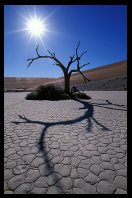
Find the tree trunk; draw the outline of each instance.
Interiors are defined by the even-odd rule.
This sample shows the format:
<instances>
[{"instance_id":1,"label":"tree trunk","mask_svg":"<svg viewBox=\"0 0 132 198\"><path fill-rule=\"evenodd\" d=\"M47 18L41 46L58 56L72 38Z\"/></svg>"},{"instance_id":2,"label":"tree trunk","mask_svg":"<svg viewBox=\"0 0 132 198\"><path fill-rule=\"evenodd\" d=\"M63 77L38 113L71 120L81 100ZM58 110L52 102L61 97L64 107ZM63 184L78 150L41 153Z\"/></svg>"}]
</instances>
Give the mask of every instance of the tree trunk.
<instances>
[{"instance_id":1,"label":"tree trunk","mask_svg":"<svg viewBox=\"0 0 132 198\"><path fill-rule=\"evenodd\" d=\"M67 73L65 73L64 78L64 84L65 88L64 86L64 90L68 95L70 92L70 75Z\"/></svg>"}]
</instances>

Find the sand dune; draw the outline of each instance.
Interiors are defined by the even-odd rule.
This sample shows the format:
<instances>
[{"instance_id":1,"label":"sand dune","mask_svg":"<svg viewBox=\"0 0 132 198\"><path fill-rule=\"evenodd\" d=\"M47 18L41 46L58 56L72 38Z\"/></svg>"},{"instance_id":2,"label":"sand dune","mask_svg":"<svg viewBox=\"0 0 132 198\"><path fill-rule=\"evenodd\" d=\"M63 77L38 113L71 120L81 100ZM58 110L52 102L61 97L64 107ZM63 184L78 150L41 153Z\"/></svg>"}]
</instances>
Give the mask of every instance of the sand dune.
<instances>
[{"instance_id":1,"label":"sand dune","mask_svg":"<svg viewBox=\"0 0 132 198\"><path fill-rule=\"evenodd\" d=\"M119 62L107 65L93 69L89 70L83 72L87 78L91 80L92 81L85 84L84 81L83 77L78 73L73 74L71 78L71 87L74 86L78 87L78 89L83 90L103 90L101 91L109 90L114 91L119 90L127 90L127 61L123 61ZM59 78L55 81L50 83L50 84L54 84L57 86L63 87L64 85L64 80L62 76L61 78ZM48 82L47 84L49 84Z\"/></svg>"},{"instance_id":2,"label":"sand dune","mask_svg":"<svg viewBox=\"0 0 132 198\"><path fill-rule=\"evenodd\" d=\"M22 89L27 90L33 88L42 84L48 83L53 81L57 79L53 78L27 78L21 77L23 78L11 77L5 77L4 80L4 88L5 92L7 90L15 90L15 89L17 90Z\"/></svg>"},{"instance_id":3,"label":"sand dune","mask_svg":"<svg viewBox=\"0 0 132 198\"><path fill-rule=\"evenodd\" d=\"M122 61L120 62L119 62L107 65L93 69L87 70L83 72L84 75L92 81L107 79L109 78L122 76L127 75L127 61ZM77 81L77 83L79 83L83 80L82 76L78 73L74 73L76 74L73 74L71 80L73 81ZM62 79L64 78L60 78L58 80Z\"/></svg>"},{"instance_id":4,"label":"sand dune","mask_svg":"<svg viewBox=\"0 0 132 198\"><path fill-rule=\"evenodd\" d=\"M100 67L93 69L84 71L85 76L91 80L92 81L85 84L82 76L78 73L73 74L71 77L71 88L72 86L76 86L81 90L127 90L127 61L121 61L119 62L118 62ZM63 77L57 79L55 78L10 78L6 77L4 80L4 88L5 90L18 89L26 89L24 90L34 89L38 86L42 84L56 84L54 85L59 86L63 87L64 85L64 81Z\"/></svg>"}]
</instances>

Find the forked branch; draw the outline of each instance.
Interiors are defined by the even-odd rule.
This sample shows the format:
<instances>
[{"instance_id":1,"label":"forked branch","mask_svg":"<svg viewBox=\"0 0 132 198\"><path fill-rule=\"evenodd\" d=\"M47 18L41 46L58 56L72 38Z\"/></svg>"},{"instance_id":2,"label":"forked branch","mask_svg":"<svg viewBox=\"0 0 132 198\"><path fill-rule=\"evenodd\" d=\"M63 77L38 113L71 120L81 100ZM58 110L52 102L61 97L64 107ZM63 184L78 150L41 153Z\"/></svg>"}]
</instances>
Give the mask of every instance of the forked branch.
<instances>
[{"instance_id":1,"label":"forked branch","mask_svg":"<svg viewBox=\"0 0 132 198\"><path fill-rule=\"evenodd\" d=\"M29 61L28 68L33 62L34 61L38 59L44 58L48 58L54 60L56 65L60 67L61 67L61 68L64 72L66 70L65 66L61 63L61 61L56 58L55 53L51 53L48 49L48 51L50 55L51 56L45 55L46 56L41 56L38 51L38 45L36 49L37 57L33 58L30 58L26 60Z\"/></svg>"},{"instance_id":2,"label":"forked branch","mask_svg":"<svg viewBox=\"0 0 132 198\"><path fill-rule=\"evenodd\" d=\"M88 51L86 51L80 54L82 55L79 55L78 52L79 47L80 43L80 40L76 48L76 58L72 61L69 62L70 65L74 62L76 61L77 63L77 69L72 69L69 73L70 76L73 72L78 72L83 76L85 84L87 80L88 81L91 81L89 79L85 77L85 75L81 72L81 68L82 68L87 65L91 63L85 63L87 64L80 65L80 61L81 57Z\"/></svg>"},{"instance_id":3,"label":"forked branch","mask_svg":"<svg viewBox=\"0 0 132 198\"><path fill-rule=\"evenodd\" d=\"M79 72L82 76L84 78L84 82L90 81L83 73L81 70L81 69L90 63L86 63L82 65L81 66L80 61L82 57L87 51L85 51L79 55L78 51L80 44L80 40L77 46L75 51L75 55L71 56L70 55L70 59L67 65L67 67L64 66L60 60L56 57L55 53L51 53L48 49L47 52L50 54L48 55L41 56L38 51L38 47L40 46L37 46L36 51L37 56L36 57L27 59L28 62L29 60L28 67L34 62L34 61L38 59L45 58L52 59L54 61L54 65L59 66L63 71L63 72L65 79L66 85L64 86L66 86L65 90L69 93L69 90L70 84L67 85L66 83L67 83L66 79L68 78L70 79L71 74L75 72ZM73 63L75 63L76 61L76 68L69 71L70 67ZM70 83L70 80L67 82Z\"/></svg>"}]
</instances>

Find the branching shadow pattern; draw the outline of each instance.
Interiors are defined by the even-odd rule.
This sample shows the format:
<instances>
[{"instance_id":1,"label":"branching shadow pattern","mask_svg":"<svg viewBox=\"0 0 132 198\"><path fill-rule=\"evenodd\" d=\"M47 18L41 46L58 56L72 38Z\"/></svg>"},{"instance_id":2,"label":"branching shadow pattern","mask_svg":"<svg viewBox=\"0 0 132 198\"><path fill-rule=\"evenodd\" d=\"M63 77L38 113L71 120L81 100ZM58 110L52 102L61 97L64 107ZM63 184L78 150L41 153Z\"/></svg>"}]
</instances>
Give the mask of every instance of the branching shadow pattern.
<instances>
[{"instance_id":1,"label":"branching shadow pattern","mask_svg":"<svg viewBox=\"0 0 132 198\"><path fill-rule=\"evenodd\" d=\"M44 127L40 135L39 140L37 146L40 152L42 152L44 159L44 160L46 163L46 169L47 169L46 173L47 177L50 173L54 173L54 167L50 160L48 156L48 152L46 150L44 141L47 130L51 127L53 127L59 125L71 125L82 121L86 119L87 121L87 127L86 131L89 132L91 132L91 127L92 129L93 122L99 126L101 127L102 131L111 131L111 130L102 124L96 119L94 117L94 106L101 107L99 108L104 108L116 110L126 111L125 107L123 105L119 105L113 104L108 101L105 101L108 103L97 104L99 103L94 103L82 100L77 99L74 101L78 102L83 105L83 107L79 109L85 109L86 111L83 115L75 119L63 121L57 122L46 122L31 120L27 118L24 116L18 115L19 117L22 121L14 121L11 123L18 124L24 123L27 124L36 124L41 125ZM63 187L61 183L62 182L59 182L60 179L57 174L54 174L53 178L53 180L55 184L57 180L57 186L55 185L56 189L59 186L60 189L63 194ZM117 107L120 107L120 109L119 109L107 106L110 105Z\"/></svg>"}]
</instances>

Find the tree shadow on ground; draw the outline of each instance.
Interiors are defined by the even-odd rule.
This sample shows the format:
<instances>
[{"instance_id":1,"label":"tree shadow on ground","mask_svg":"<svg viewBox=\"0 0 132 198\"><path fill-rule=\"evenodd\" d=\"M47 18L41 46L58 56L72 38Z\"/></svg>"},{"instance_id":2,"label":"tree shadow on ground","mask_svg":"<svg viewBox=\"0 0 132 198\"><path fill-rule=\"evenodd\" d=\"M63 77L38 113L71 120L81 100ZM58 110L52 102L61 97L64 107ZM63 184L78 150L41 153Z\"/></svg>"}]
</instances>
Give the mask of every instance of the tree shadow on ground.
<instances>
[{"instance_id":1,"label":"tree shadow on ground","mask_svg":"<svg viewBox=\"0 0 132 198\"><path fill-rule=\"evenodd\" d=\"M116 104L113 103L108 100L105 100L107 103L108 104L104 103L99 104L95 103L91 103L95 106L102 107L108 109L118 110L123 111L127 111L127 109L126 105L122 105ZM113 107L108 107L107 105L110 105ZM101 106L101 105L105 105L107 106ZM116 107L120 107L121 108L116 108Z\"/></svg>"},{"instance_id":2,"label":"tree shadow on ground","mask_svg":"<svg viewBox=\"0 0 132 198\"><path fill-rule=\"evenodd\" d=\"M47 130L51 127L59 125L71 125L82 121L86 119L88 124L87 128L87 132L91 132L92 125L93 125L92 121L94 121L97 125L101 127L102 131L112 131L94 118L94 106L97 106L102 108L106 108L108 107L101 106L97 103L92 103L87 101L76 99L75 100L75 101L81 103L83 106L84 107L79 109L86 109L86 112L81 116L75 119L71 120L62 121L58 122L50 122L34 121L27 118L23 116L19 115L18 115L20 119L24 120L22 121L14 121L11 123L18 124L24 123L27 124L38 124L44 126L44 127L40 135L39 140L37 146L40 152L43 154L44 160L46 167L45 176L47 176L51 173L54 173L54 167L49 158L47 150L46 151L45 141L44 141ZM60 180L60 178L57 174L53 174L52 179L55 187L58 189L58 186L62 193L63 193L63 186L59 180ZM122 109L114 109L116 110L124 110ZM58 181L57 184L56 186L56 181ZM100 104L103 105L107 105L105 104ZM115 108L111 108L113 109ZM108 108L109 110L109 107Z\"/></svg>"}]
</instances>

